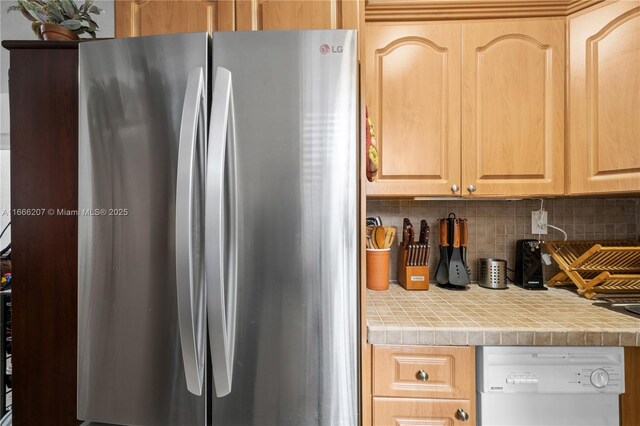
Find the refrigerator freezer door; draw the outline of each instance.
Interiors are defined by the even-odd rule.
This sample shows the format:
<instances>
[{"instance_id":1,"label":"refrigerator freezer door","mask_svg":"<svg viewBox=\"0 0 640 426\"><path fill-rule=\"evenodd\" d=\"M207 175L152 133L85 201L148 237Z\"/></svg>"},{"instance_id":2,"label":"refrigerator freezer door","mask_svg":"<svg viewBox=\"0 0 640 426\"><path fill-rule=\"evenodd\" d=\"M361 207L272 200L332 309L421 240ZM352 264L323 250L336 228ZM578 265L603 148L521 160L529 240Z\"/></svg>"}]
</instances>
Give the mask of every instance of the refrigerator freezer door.
<instances>
[{"instance_id":1,"label":"refrigerator freezer door","mask_svg":"<svg viewBox=\"0 0 640 426\"><path fill-rule=\"evenodd\" d=\"M202 226L204 211L201 186L204 180L204 170L202 165L206 136L206 117L207 107L205 103L204 84L204 71L200 66L189 72L183 107L179 141L175 206L176 276L179 329L187 387L192 394L202 395L206 357L206 291L202 258L203 246Z\"/></svg>"},{"instance_id":2,"label":"refrigerator freezer door","mask_svg":"<svg viewBox=\"0 0 640 426\"><path fill-rule=\"evenodd\" d=\"M208 71L209 36L205 33L97 41L81 44L79 79L79 222L78 419L113 424L140 425L202 425L206 423L206 395L196 396L188 392L178 322L175 227L179 140L185 93L189 72L201 67L206 78ZM202 175L204 146L196 149L195 175ZM195 200L201 200L203 184L197 176L193 191ZM194 258L201 257L198 243L194 243ZM203 80L205 97L207 80Z\"/></svg>"},{"instance_id":3,"label":"refrigerator freezer door","mask_svg":"<svg viewBox=\"0 0 640 426\"><path fill-rule=\"evenodd\" d=\"M357 327L358 258L357 253L358 205L357 186L357 72L355 31L275 31L214 33L213 71L222 66L232 74L237 154L239 235L236 339L231 393L223 397L213 396L212 421L214 425L317 425L336 426L357 424Z\"/></svg>"},{"instance_id":4,"label":"refrigerator freezer door","mask_svg":"<svg viewBox=\"0 0 640 426\"><path fill-rule=\"evenodd\" d=\"M215 381L216 395L220 397L227 395L231 390L232 384L237 298L237 254L238 232L236 153L235 120L231 72L223 68L217 68L213 89L207 167L205 237L205 258L208 294L207 306L209 325L212 374Z\"/></svg>"}]
</instances>

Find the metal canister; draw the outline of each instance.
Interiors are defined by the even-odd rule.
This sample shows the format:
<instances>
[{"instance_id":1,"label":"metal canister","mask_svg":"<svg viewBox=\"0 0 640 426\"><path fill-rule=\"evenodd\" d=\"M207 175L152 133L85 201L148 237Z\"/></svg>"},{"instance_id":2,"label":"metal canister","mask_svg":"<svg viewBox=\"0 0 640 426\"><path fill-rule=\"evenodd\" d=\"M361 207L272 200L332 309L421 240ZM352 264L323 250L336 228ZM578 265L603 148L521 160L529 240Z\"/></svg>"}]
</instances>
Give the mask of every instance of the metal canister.
<instances>
[{"instance_id":1,"label":"metal canister","mask_svg":"<svg viewBox=\"0 0 640 426\"><path fill-rule=\"evenodd\" d=\"M479 260L479 286L491 289L507 289L507 263L505 259L483 258Z\"/></svg>"}]
</instances>

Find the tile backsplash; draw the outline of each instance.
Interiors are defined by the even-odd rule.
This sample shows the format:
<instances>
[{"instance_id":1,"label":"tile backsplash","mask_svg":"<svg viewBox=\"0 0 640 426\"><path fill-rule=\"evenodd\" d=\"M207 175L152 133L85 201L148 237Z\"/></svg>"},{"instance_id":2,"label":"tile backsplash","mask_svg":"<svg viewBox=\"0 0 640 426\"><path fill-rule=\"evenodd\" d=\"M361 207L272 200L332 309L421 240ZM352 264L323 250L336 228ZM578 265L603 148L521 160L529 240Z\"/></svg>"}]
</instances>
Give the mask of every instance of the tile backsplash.
<instances>
[{"instance_id":1,"label":"tile backsplash","mask_svg":"<svg viewBox=\"0 0 640 426\"><path fill-rule=\"evenodd\" d=\"M437 244L438 240L437 219L446 217L451 211L458 217L467 217L469 226L469 240L467 262L471 270L471 281L477 281L477 262L479 258L490 257L506 259L509 268L515 268L515 244L518 239L529 239L538 237L531 234L531 212L540 208L541 200L531 199L514 201L454 200L441 201L389 200L372 199L367 201L367 216L381 216L384 225L397 227L399 238L402 238L402 221L405 216L411 219L415 229L419 228L419 220L425 218L431 227L431 252L429 261L431 278L433 283L439 254ZM548 213L548 223L563 229L571 240L615 239L638 238L640 233L640 198L576 199L544 199L544 208ZM391 249L390 278L396 281L397 240ZM543 240L562 240L563 236L559 231L549 228L549 234L539 236ZM545 280L551 278L557 270L557 266L545 267Z\"/></svg>"}]
</instances>

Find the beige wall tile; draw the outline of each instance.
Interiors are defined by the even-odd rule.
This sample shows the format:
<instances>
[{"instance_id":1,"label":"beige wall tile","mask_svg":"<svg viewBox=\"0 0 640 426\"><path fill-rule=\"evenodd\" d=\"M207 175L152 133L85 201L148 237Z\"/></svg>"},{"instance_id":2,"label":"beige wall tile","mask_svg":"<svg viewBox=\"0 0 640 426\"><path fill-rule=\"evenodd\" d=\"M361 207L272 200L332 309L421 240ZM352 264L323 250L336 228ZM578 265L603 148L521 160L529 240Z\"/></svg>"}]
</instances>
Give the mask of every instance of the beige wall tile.
<instances>
[{"instance_id":1,"label":"beige wall tile","mask_svg":"<svg viewBox=\"0 0 640 426\"><path fill-rule=\"evenodd\" d=\"M519 239L535 237L530 234L531 211L539 208L540 202L536 200L506 201L493 201L471 200L445 202L437 201L392 200L367 200L367 215L372 216L380 215L385 226L396 226L400 231L403 217L409 217L415 226L419 226L419 219L426 218L432 229L431 235L432 247L430 259L430 274L433 282L438 258L436 219L446 216L450 211L469 220L470 241L468 251L468 263L472 271L472 280L477 280L476 262L479 258L488 256L508 259L510 268L514 267L515 242ZM564 228L570 239L600 238L605 239L631 238L640 234L640 198L624 199L545 199L544 206L549 213L549 223ZM390 273L391 280L397 279L396 264L398 246L394 245L391 250ZM556 273L557 267L545 267L545 278L548 279ZM546 239L561 238L561 234L551 230Z\"/></svg>"}]
</instances>

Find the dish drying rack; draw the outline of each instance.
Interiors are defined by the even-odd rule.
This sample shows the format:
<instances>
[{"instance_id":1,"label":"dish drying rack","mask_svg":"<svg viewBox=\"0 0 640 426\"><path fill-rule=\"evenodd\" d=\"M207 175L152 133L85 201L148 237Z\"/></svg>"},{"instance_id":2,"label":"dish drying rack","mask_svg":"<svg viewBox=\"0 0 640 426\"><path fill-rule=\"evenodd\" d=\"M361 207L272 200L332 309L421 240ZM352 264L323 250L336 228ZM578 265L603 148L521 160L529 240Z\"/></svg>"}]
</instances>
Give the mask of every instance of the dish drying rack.
<instances>
[{"instance_id":1,"label":"dish drying rack","mask_svg":"<svg viewBox=\"0 0 640 426\"><path fill-rule=\"evenodd\" d=\"M640 243L636 240L606 240L604 241L553 241L544 243L544 247L560 267L561 271L549 280L547 286L568 285L574 284L578 289L578 293L589 299L599 296L612 297L634 294L640 297Z\"/></svg>"}]
</instances>

